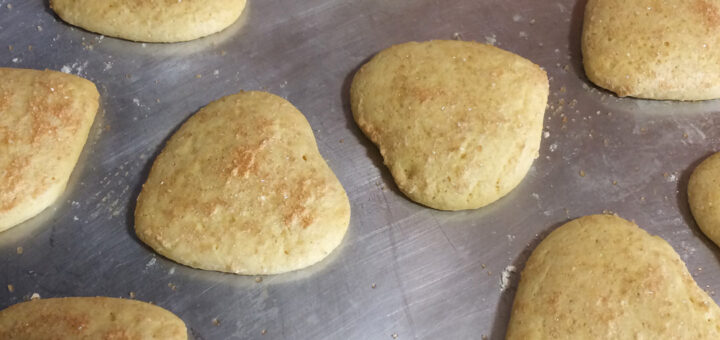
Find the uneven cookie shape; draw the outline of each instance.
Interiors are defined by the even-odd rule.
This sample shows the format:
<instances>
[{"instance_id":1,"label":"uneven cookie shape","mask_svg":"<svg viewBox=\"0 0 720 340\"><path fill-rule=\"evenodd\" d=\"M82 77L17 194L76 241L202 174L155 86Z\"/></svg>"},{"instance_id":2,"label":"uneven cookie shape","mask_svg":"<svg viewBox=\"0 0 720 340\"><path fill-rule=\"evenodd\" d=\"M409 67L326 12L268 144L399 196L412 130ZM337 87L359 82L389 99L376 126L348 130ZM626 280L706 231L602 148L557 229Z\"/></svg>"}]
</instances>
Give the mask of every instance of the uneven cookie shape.
<instances>
[{"instance_id":1,"label":"uneven cookie shape","mask_svg":"<svg viewBox=\"0 0 720 340\"><path fill-rule=\"evenodd\" d=\"M277 96L263 92L242 92L213 102L189 119L172 137L156 160L139 197L135 214L137 235L159 253L180 263L202 269L245 274L276 274L307 267L323 259L341 243L349 223L350 207L345 191L319 152L310 126L305 118L292 104Z\"/></svg>"},{"instance_id":2,"label":"uneven cookie shape","mask_svg":"<svg viewBox=\"0 0 720 340\"><path fill-rule=\"evenodd\" d=\"M720 98L720 0L675 0L661 1L589 0L586 7L582 41L584 64L587 76L592 82L621 96L655 99L680 100L702 100Z\"/></svg>"},{"instance_id":3,"label":"uneven cookie shape","mask_svg":"<svg viewBox=\"0 0 720 340\"><path fill-rule=\"evenodd\" d=\"M633 223L615 216L593 215L574 220L553 231L532 253L523 272L515 299L506 339L720 339L720 307L696 284L679 256L668 243L658 237L650 235Z\"/></svg>"},{"instance_id":4,"label":"uneven cookie shape","mask_svg":"<svg viewBox=\"0 0 720 340\"><path fill-rule=\"evenodd\" d=\"M716 153L702 162L693 172L688 183L688 199L692 214L703 233L716 244L720 246L720 153Z\"/></svg>"},{"instance_id":5,"label":"uneven cookie shape","mask_svg":"<svg viewBox=\"0 0 720 340\"><path fill-rule=\"evenodd\" d=\"M38 214L54 202L63 192L85 144L99 105L99 93L92 82L79 77L59 72L22 69L0 68L0 232L10 228Z\"/></svg>"},{"instance_id":6,"label":"uneven cookie shape","mask_svg":"<svg viewBox=\"0 0 720 340\"><path fill-rule=\"evenodd\" d=\"M9 340L86 339L184 340L188 338L185 323L172 313L162 308L147 303L131 300L102 297L74 297L72 298L57 298L34 300L14 305L0 312L0 339Z\"/></svg>"},{"instance_id":7,"label":"uneven cookie shape","mask_svg":"<svg viewBox=\"0 0 720 340\"><path fill-rule=\"evenodd\" d=\"M246 0L86 0L50 0L50 6L63 20L73 25L101 34L134 41L149 42L178 42L196 39L221 31L236 21L245 7Z\"/></svg>"},{"instance_id":8,"label":"uneven cookie shape","mask_svg":"<svg viewBox=\"0 0 720 340\"><path fill-rule=\"evenodd\" d=\"M450 41L430 41L421 43L413 42L393 46L380 52L357 72L351 85L351 103L354 119L362 130L378 147L400 190L413 200L430 207L443 210L475 209L490 204L508 193L520 183L537 157L541 138L543 118L549 90L547 75L540 67L521 57L495 47L474 42Z\"/></svg>"}]
</instances>

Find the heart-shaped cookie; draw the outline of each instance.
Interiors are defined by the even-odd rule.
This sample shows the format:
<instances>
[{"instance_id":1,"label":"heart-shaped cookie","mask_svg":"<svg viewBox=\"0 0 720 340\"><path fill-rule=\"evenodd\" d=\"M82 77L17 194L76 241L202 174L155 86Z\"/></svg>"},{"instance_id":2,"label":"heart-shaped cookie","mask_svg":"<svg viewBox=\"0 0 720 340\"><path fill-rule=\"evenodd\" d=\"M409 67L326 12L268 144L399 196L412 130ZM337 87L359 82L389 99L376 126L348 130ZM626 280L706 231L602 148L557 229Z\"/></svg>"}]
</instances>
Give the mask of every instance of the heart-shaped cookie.
<instances>
[{"instance_id":1,"label":"heart-shaped cookie","mask_svg":"<svg viewBox=\"0 0 720 340\"><path fill-rule=\"evenodd\" d=\"M668 243L658 237L650 235L633 223L615 216L605 215L593 215L574 220L553 231L532 253L523 271L515 299L506 339L720 339L720 307L696 284L679 256Z\"/></svg>"},{"instance_id":2,"label":"heart-shaped cookie","mask_svg":"<svg viewBox=\"0 0 720 340\"><path fill-rule=\"evenodd\" d=\"M93 83L80 77L59 72L24 69L0 68L0 232L16 225L36 215L55 202L64 191L85 144L99 105L99 93Z\"/></svg>"},{"instance_id":3,"label":"heart-shaped cookie","mask_svg":"<svg viewBox=\"0 0 720 340\"><path fill-rule=\"evenodd\" d=\"M592 82L621 96L630 96L642 98L678 100L700 100L720 98L720 0L667 0L661 1L587 0L582 40L583 60L587 76Z\"/></svg>"},{"instance_id":4,"label":"heart-shaped cookie","mask_svg":"<svg viewBox=\"0 0 720 340\"><path fill-rule=\"evenodd\" d=\"M184 322L172 313L160 307L139 301L102 297L73 297L71 298L55 298L34 300L14 305L0 312L0 339L7 340L83 339L127 339L150 340L187 340L187 331Z\"/></svg>"},{"instance_id":5,"label":"heart-shaped cookie","mask_svg":"<svg viewBox=\"0 0 720 340\"><path fill-rule=\"evenodd\" d=\"M436 209L449 210L475 209L490 204L506 194L518 185L527 173L538 154L549 87L546 74L540 67L521 57L495 47L474 42L452 41L431 41L420 43L412 42L394 46L380 52L357 72L351 85L351 101L354 118L361 129L378 147L400 190L412 200Z\"/></svg>"},{"instance_id":6,"label":"heart-shaped cookie","mask_svg":"<svg viewBox=\"0 0 720 340\"><path fill-rule=\"evenodd\" d=\"M345 191L319 152L310 126L304 116L289 102L277 96L263 92L243 92L214 101L190 118L172 137L156 160L138 199L135 215L137 236L159 253L178 262L197 268L251 275L280 273L307 267L323 259L341 243L349 223L350 207Z\"/></svg>"},{"instance_id":7,"label":"heart-shaped cookie","mask_svg":"<svg viewBox=\"0 0 720 340\"><path fill-rule=\"evenodd\" d=\"M136 41L149 42L176 42L192 40L218 32L226 28L236 21L245 7L246 0L87 0L50 0L50 7L66 22L100 34Z\"/></svg>"}]
</instances>

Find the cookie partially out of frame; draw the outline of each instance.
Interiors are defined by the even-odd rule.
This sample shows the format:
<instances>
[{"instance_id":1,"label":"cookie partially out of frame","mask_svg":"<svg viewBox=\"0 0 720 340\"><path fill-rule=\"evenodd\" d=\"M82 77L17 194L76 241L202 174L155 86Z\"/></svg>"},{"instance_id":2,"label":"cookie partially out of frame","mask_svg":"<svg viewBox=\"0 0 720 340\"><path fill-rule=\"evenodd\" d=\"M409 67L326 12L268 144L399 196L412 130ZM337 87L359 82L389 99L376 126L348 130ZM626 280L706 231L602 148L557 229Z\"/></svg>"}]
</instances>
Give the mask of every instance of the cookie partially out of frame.
<instances>
[{"instance_id":1,"label":"cookie partially out of frame","mask_svg":"<svg viewBox=\"0 0 720 340\"><path fill-rule=\"evenodd\" d=\"M34 300L14 305L0 312L0 340L37 340L60 339L66 340L81 339L122 339L145 340L187 340L187 331L184 322L172 313L160 307L140 301L101 297L73 297L71 298L55 298Z\"/></svg>"},{"instance_id":2,"label":"cookie partially out of frame","mask_svg":"<svg viewBox=\"0 0 720 340\"><path fill-rule=\"evenodd\" d=\"M212 102L189 119L172 137L156 160L138 199L135 215L137 236L162 255L183 264L196 268L250 275L283 273L313 265L329 255L341 242L347 230L350 216L350 205L344 189L319 152L311 127L301 112L286 100L265 92L242 92Z\"/></svg>"},{"instance_id":3,"label":"cookie partially out of frame","mask_svg":"<svg viewBox=\"0 0 720 340\"><path fill-rule=\"evenodd\" d=\"M414 201L436 209L449 210L475 209L494 202L508 193L520 183L537 157L541 140L542 126L549 88L547 75L539 66L524 58L493 46L473 42L455 41L430 41L426 42L411 42L393 46L380 52L361 68L354 77L351 88L351 102L354 119L362 130L378 147L399 189Z\"/></svg>"},{"instance_id":4,"label":"cookie partially out of frame","mask_svg":"<svg viewBox=\"0 0 720 340\"><path fill-rule=\"evenodd\" d=\"M594 215L575 219L549 234L532 253L523 271L515 298L507 335L507 340L544 339L720 339L720 309L709 295L696 284L680 257L667 242L656 236L652 236L633 223L615 216Z\"/></svg>"},{"instance_id":5,"label":"cookie partially out of frame","mask_svg":"<svg viewBox=\"0 0 720 340\"><path fill-rule=\"evenodd\" d=\"M688 184L688 199L692 214L699 227L707 237L711 239L715 244L720 245L720 153L716 153L705 160L693 171Z\"/></svg>"},{"instance_id":6,"label":"cookie partially out of frame","mask_svg":"<svg viewBox=\"0 0 720 340\"><path fill-rule=\"evenodd\" d=\"M703 100L720 98L720 0L670 0L662 1L588 0L586 9L582 40L584 64L588 78L597 85L623 96L653 99L678 100Z\"/></svg>"},{"instance_id":7,"label":"cookie partially out of frame","mask_svg":"<svg viewBox=\"0 0 720 340\"><path fill-rule=\"evenodd\" d=\"M93 83L80 77L59 72L6 68L0 68L0 231L10 228L36 215L53 203L63 192L85 144L99 105L99 93Z\"/></svg>"},{"instance_id":8,"label":"cookie partially out of frame","mask_svg":"<svg viewBox=\"0 0 720 340\"><path fill-rule=\"evenodd\" d=\"M101 34L134 41L149 42L176 42L192 40L221 31L235 22L242 12L247 0L88 0L50 0L50 6L63 20L73 25Z\"/></svg>"}]
</instances>

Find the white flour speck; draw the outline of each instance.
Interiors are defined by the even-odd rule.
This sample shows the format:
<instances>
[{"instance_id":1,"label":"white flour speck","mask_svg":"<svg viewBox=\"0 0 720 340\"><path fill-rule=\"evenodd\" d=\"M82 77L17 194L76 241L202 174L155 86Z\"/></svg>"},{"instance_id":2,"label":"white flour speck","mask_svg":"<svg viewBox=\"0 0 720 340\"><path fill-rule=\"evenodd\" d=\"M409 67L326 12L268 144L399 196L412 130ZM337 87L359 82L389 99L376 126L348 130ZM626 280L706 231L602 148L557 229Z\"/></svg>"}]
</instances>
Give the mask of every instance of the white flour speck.
<instances>
[{"instance_id":1,"label":"white flour speck","mask_svg":"<svg viewBox=\"0 0 720 340\"><path fill-rule=\"evenodd\" d=\"M12 61L14 63L18 63L22 60L20 59L16 57L17 58L13 58Z\"/></svg>"},{"instance_id":2,"label":"white flour speck","mask_svg":"<svg viewBox=\"0 0 720 340\"><path fill-rule=\"evenodd\" d=\"M153 257L146 263L146 268L149 268L155 265L157 260L155 259L157 258Z\"/></svg>"},{"instance_id":3,"label":"white flour speck","mask_svg":"<svg viewBox=\"0 0 720 340\"><path fill-rule=\"evenodd\" d=\"M501 274L500 281L500 288L501 292L506 290L508 288L512 274L516 272L516 267L512 265L508 265L503 271Z\"/></svg>"},{"instance_id":4,"label":"white flour speck","mask_svg":"<svg viewBox=\"0 0 720 340\"><path fill-rule=\"evenodd\" d=\"M543 134L544 139L545 138L549 138L550 137L550 133L547 131L546 130Z\"/></svg>"},{"instance_id":5,"label":"white flour speck","mask_svg":"<svg viewBox=\"0 0 720 340\"><path fill-rule=\"evenodd\" d=\"M518 22L522 20L522 16L518 14L513 15L513 18L512 18L514 22Z\"/></svg>"},{"instance_id":6,"label":"white flour speck","mask_svg":"<svg viewBox=\"0 0 720 340\"><path fill-rule=\"evenodd\" d=\"M558 146L556 143L554 143L549 146L549 151L551 152L555 152L557 150Z\"/></svg>"},{"instance_id":7,"label":"white flour speck","mask_svg":"<svg viewBox=\"0 0 720 340\"><path fill-rule=\"evenodd\" d=\"M134 98L132 99L133 103L137 106L140 106L140 102L138 98Z\"/></svg>"},{"instance_id":8,"label":"white flour speck","mask_svg":"<svg viewBox=\"0 0 720 340\"><path fill-rule=\"evenodd\" d=\"M72 72L72 68L69 66L65 65L61 68L61 72L69 74Z\"/></svg>"},{"instance_id":9,"label":"white flour speck","mask_svg":"<svg viewBox=\"0 0 720 340\"><path fill-rule=\"evenodd\" d=\"M485 40L486 44L493 45L495 45L497 42L496 36L497 35L493 34L489 36L485 36Z\"/></svg>"}]
</instances>

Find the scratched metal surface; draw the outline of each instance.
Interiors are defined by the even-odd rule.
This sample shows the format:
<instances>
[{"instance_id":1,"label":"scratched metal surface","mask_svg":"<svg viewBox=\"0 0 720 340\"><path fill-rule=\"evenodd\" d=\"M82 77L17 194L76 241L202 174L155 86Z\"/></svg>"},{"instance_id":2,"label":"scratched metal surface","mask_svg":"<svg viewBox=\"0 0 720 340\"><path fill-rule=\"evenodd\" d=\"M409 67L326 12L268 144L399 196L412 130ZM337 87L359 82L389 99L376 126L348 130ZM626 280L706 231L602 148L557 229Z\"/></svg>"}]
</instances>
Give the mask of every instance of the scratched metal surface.
<instances>
[{"instance_id":1,"label":"scratched metal surface","mask_svg":"<svg viewBox=\"0 0 720 340\"><path fill-rule=\"evenodd\" d=\"M64 24L49 11L45 0L0 0L0 66L63 69L96 82L102 94L102 107L89 142L63 198L39 216L0 235L0 309L27 299L35 292L44 297L105 295L151 301L180 315L196 339L392 339L458 339L503 339L518 275L510 272L508 289L501 288L501 274L509 265L520 269L542 235L572 218L605 210L616 212L669 241L682 256L700 285L712 293L720 287L719 251L699 233L686 207L685 186L691 169L720 145L720 102L678 103L618 99L586 82L578 49L584 1L492 0L345 1L341 0L252 0L240 21L222 33L193 42L169 45L139 44L96 35ZM320 150L348 191L353 210L350 230L342 246L324 262L312 268L285 275L257 278L193 270L156 255L133 236L133 205L151 163L165 140L184 120L208 102L241 89L264 89L287 98L304 112L315 131ZM549 71L552 91L540 157L523 183L507 197L484 209L461 212L439 212L414 204L397 191L376 150L352 122L348 106L348 85L354 70L376 52L392 44L415 40L455 38L490 42L531 59ZM14 293L4 287L13 284Z\"/></svg>"}]
</instances>

